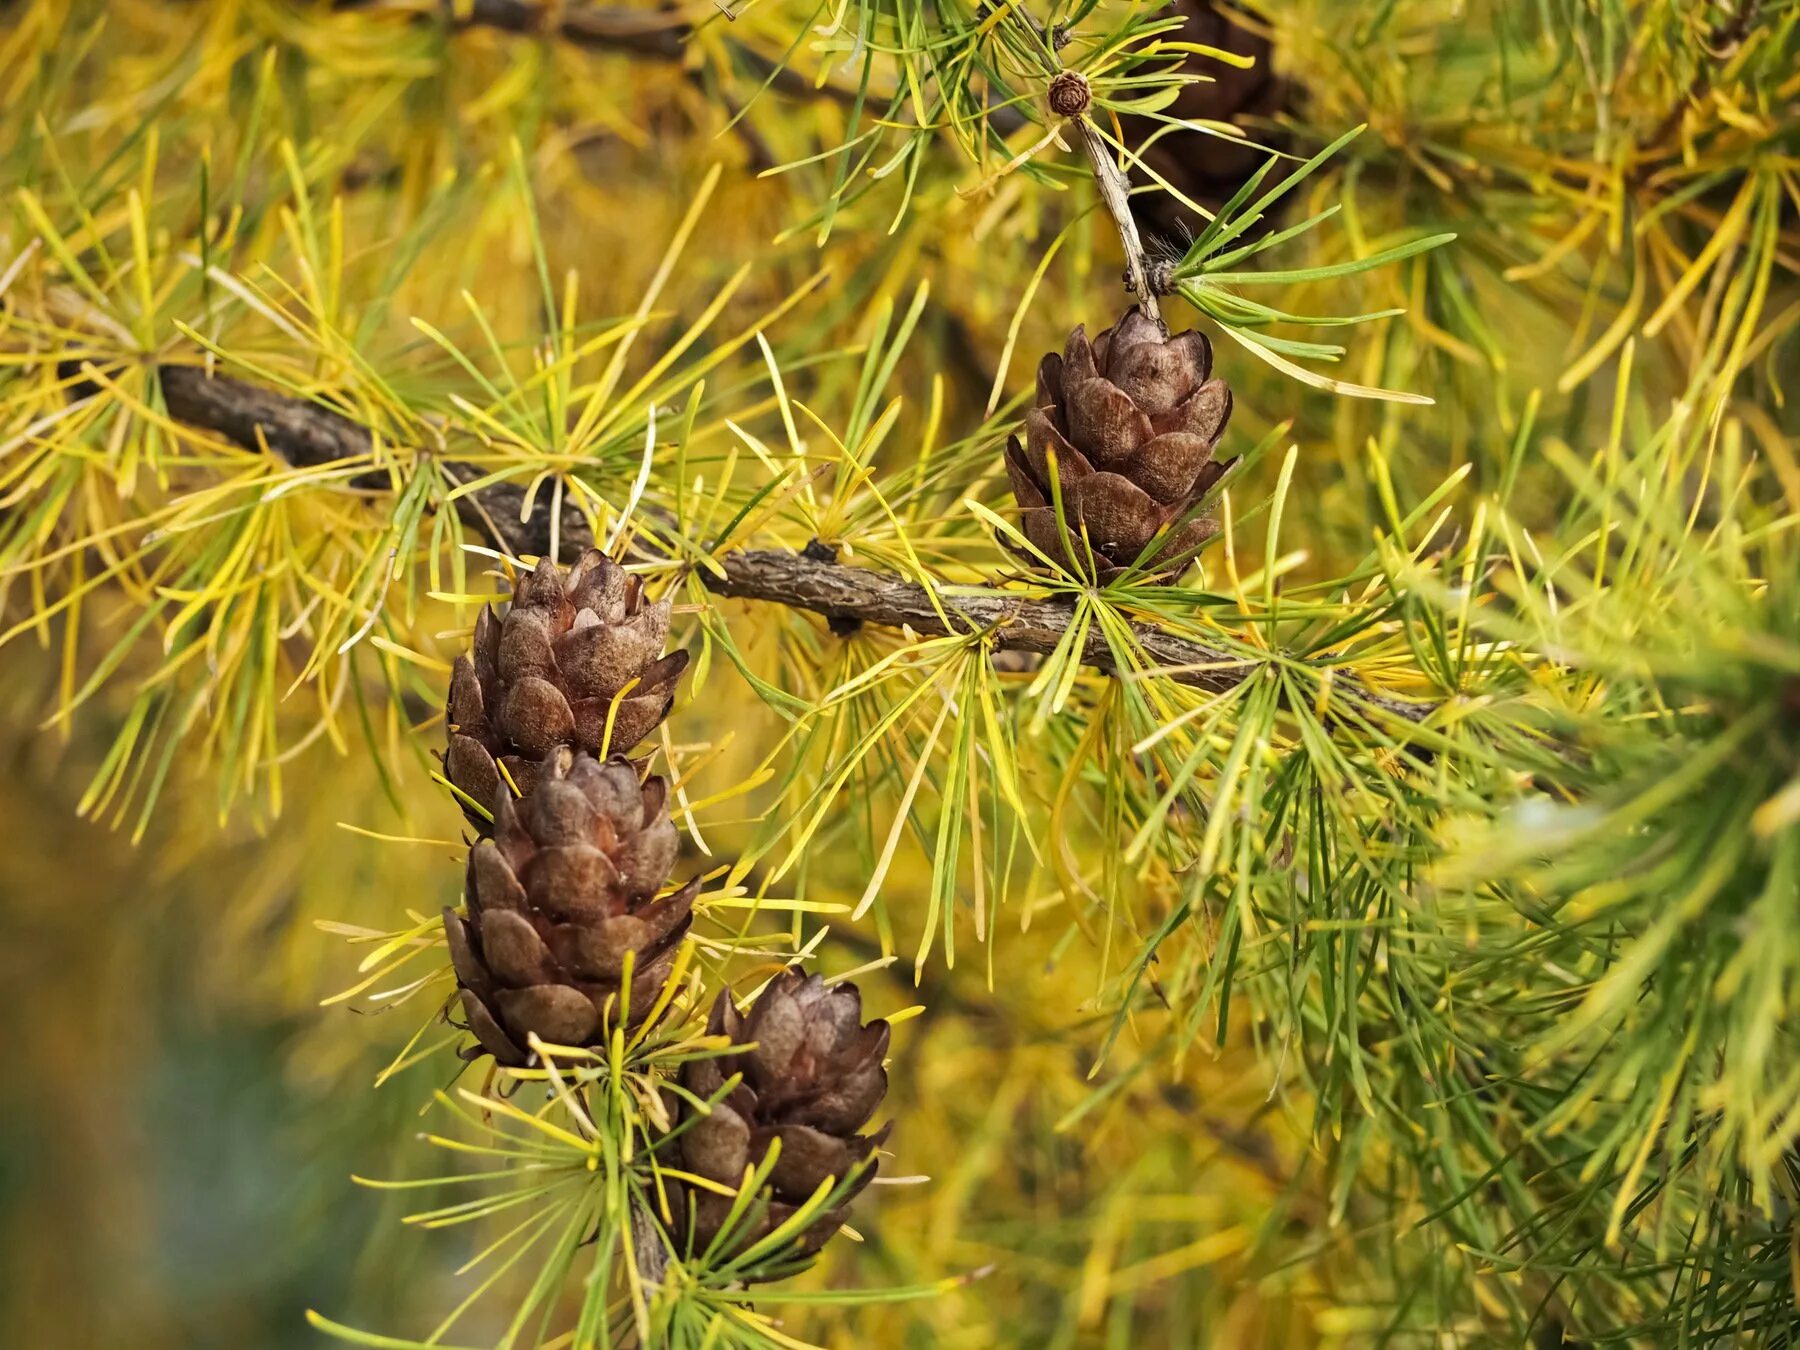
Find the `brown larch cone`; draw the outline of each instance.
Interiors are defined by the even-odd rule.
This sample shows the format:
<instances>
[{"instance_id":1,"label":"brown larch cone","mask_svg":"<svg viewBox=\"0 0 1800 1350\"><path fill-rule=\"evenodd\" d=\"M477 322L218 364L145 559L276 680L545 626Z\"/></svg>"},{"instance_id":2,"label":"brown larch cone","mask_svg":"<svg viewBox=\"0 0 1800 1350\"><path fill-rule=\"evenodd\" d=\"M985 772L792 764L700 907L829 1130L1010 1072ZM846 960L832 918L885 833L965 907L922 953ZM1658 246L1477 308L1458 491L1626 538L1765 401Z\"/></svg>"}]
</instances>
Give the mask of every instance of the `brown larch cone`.
<instances>
[{"instance_id":1,"label":"brown larch cone","mask_svg":"<svg viewBox=\"0 0 1800 1350\"><path fill-rule=\"evenodd\" d=\"M764 1195L733 1228L728 1255L743 1250L789 1219L828 1177L841 1181L867 1160L852 1189L797 1236L791 1255L797 1259L815 1254L846 1220L849 1199L873 1178L877 1164L871 1156L886 1138L892 1123L869 1135L858 1134L885 1096L889 1024L881 1019L862 1025L860 992L851 984L825 985L820 978L788 970L774 977L744 1017L739 1016L727 990L720 993L707 1030L750 1048L720 1057L689 1061L682 1069L681 1084L700 1101L712 1103L709 1114L688 1108L692 1121L678 1139L684 1166L695 1174L736 1189L743 1184L747 1169L761 1164L773 1139L781 1143ZM693 1187L692 1250L698 1256L712 1244L732 1206L732 1198ZM721 1099L719 1095L728 1078L741 1072L743 1080Z\"/></svg>"},{"instance_id":2,"label":"brown larch cone","mask_svg":"<svg viewBox=\"0 0 1800 1350\"><path fill-rule=\"evenodd\" d=\"M1230 390L1222 380L1210 378L1212 355L1209 340L1196 330L1168 339L1160 324L1134 305L1115 326L1090 342L1082 325L1073 330L1063 354L1048 353L1038 367L1036 405L1026 415L1024 445L1012 436L1006 450L1006 464L1027 539L1069 571L1109 581L1134 563L1159 530L1172 527L1146 566L1149 577L1170 582L1218 527L1209 514L1183 520L1223 472L1211 456L1233 408ZM1072 558L1065 550L1052 496L1052 471L1059 488ZM1089 570L1083 532L1095 566Z\"/></svg>"},{"instance_id":3,"label":"brown larch cone","mask_svg":"<svg viewBox=\"0 0 1800 1350\"><path fill-rule=\"evenodd\" d=\"M506 1067L529 1063L528 1036L563 1046L599 1046L621 1012L625 958L634 955L627 1025L641 1024L662 990L688 926L699 879L657 899L675 863L679 840L667 812L667 783L656 775L641 783L633 765L619 758L603 763L560 747L543 763L531 798L519 804L503 784L495 794L495 837L477 843L467 862L466 917L446 908L444 925L464 1015L479 1044L464 1053L470 1059L485 1051Z\"/></svg>"},{"instance_id":4,"label":"brown larch cone","mask_svg":"<svg viewBox=\"0 0 1800 1350\"><path fill-rule=\"evenodd\" d=\"M485 607L476 624L472 652L456 659L446 711L449 736L445 759L446 777L472 800L485 805L494 799L504 765L519 793L530 795L535 767L558 746L594 754L624 755L663 721L673 701L674 688L689 660L686 651L662 652L670 623L671 602L645 603L640 580L592 548L567 571L548 559L517 580L512 602L502 617ZM471 821L485 831L488 824L469 811Z\"/></svg>"},{"instance_id":5,"label":"brown larch cone","mask_svg":"<svg viewBox=\"0 0 1800 1350\"><path fill-rule=\"evenodd\" d=\"M1241 143L1201 130L1168 130L1145 153L1145 164L1177 189L1209 209L1224 204L1269 157L1270 139L1265 124L1285 107L1289 90L1274 73L1272 45L1266 36L1228 17L1226 7L1209 0L1174 0L1161 17L1181 16L1184 25L1161 35L1159 40L1192 43L1253 58L1254 64L1246 70L1199 54L1189 54L1183 66L1187 73L1208 77L1205 81L1185 85L1162 115L1187 122L1204 121L1238 125L1250 139ZM1136 193L1131 202L1143 225L1179 245L1182 237L1205 224L1166 191ZM1150 118L1127 119L1125 136L1130 144L1141 144L1168 125Z\"/></svg>"}]
</instances>

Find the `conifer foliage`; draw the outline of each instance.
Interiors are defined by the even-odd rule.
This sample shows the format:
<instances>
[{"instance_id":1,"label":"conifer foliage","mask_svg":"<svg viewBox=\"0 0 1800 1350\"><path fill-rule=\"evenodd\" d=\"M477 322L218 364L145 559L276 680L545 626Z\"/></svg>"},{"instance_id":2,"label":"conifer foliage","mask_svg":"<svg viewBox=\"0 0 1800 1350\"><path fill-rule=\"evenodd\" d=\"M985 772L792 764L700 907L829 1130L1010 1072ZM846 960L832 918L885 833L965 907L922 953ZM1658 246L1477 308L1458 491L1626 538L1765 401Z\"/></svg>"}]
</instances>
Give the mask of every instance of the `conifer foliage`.
<instances>
[{"instance_id":1,"label":"conifer foliage","mask_svg":"<svg viewBox=\"0 0 1800 1350\"><path fill-rule=\"evenodd\" d=\"M253 834L280 904L194 887L222 998L300 1011L336 1115L368 1126L342 1171L365 1177L415 1105L430 1125L384 1188L413 1203L382 1295L321 1291L311 1325L348 1344L398 1346L1793 1344L1800 1265L1800 413L1800 8L1788 0L1368 0L678 0L620 7L578 0L17 0L0 6L0 656L31 738L63 736L88 781L78 811L182 866ZM234 942L268 930L315 977L250 983ZM308 807L341 815L341 848L281 847Z\"/></svg>"}]
</instances>

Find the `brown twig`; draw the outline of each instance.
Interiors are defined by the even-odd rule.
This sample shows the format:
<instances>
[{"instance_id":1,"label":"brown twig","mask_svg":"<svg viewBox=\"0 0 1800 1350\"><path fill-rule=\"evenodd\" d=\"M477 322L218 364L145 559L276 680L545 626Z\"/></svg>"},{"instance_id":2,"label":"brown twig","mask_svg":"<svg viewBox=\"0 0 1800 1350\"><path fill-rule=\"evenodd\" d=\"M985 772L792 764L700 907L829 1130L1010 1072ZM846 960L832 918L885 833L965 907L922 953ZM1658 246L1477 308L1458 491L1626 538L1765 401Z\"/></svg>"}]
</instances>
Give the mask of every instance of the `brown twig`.
<instances>
[{"instance_id":1,"label":"brown twig","mask_svg":"<svg viewBox=\"0 0 1800 1350\"><path fill-rule=\"evenodd\" d=\"M219 433L239 445L256 450L259 432L269 449L292 466L310 468L369 456L374 448L369 428L326 406L229 377L211 376L196 366L163 365L157 372L167 408L174 419Z\"/></svg>"},{"instance_id":2,"label":"brown twig","mask_svg":"<svg viewBox=\"0 0 1800 1350\"><path fill-rule=\"evenodd\" d=\"M157 370L168 410L175 419L216 433L248 449L266 448L293 467L311 468L372 457L375 438L366 426L328 406L227 376L209 375L195 366L163 365ZM566 546L583 547L592 540L586 516L564 495L558 521L548 493L541 494L526 511L524 485L500 480L456 499L457 512L465 522L517 555L545 556L551 552L553 519L556 539ZM486 471L463 462L443 459L438 466L450 480L459 484L480 478ZM349 480L351 486L364 489L385 487L388 475L373 470Z\"/></svg>"},{"instance_id":3,"label":"brown twig","mask_svg":"<svg viewBox=\"0 0 1800 1350\"><path fill-rule=\"evenodd\" d=\"M1151 260L1144 245L1130 206L1130 183L1127 173L1114 162L1111 152L1092 121L1085 78L1080 80L1079 103L1067 120L1077 133L1091 166L1099 194L1121 240L1127 271L1127 288L1133 292L1140 307L1160 325L1162 321L1155 287L1151 281ZM1062 30L1048 31L1024 6L1014 6L1009 12L1023 22L1042 41L1045 72L1053 89L1063 68L1059 51L1067 39Z\"/></svg>"},{"instance_id":4,"label":"brown twig","mask_svg":"<svg viewBox=\"0 0 1800 1350\"><path fill-rule=\"evenodd\" d=\"M634 1259L643 1283L650 1286L661 1285L667 1270L667 1253L657 1219L639 1206L633 1203L630 1214L630 1228Z\"/></svg>"},{"instance_id":5,"label":"brown twig","mask_svg":"<svg viewBox=\"0 0 1800 1350\"><path fill-rule=\"evenodd\" d=\"M997 651L1049 653L1058 647L1073 617L1069 607L994 587L960 587L934 596L920 583L882 572L845 566L822 556L763 550L731 550L716 558L725 575L704 574L705 583L717 595L771 602L816 613L843 624L852 621L934 635L988 632ZM299 468L370 457L375 443L368 428L329 407L229 377L206 375L196 367L164 366L159 372L171 416L255 450L263 446ZM542 556L550 551L553 494L540 492L529 511L523 510L523 488L498 481L456 499L459 515L516 555ZM1177 683L1223 692L1271 667L1144 622L1133 629L1146 654ZM1432 707L1379 693L1342 678L1335 692L1364 710L1418 723ZM565 549L584 547L593 541L585 516L565 499L556 535ZM1081 662L1100 669L1113 668L1112 651L1097 631L1086 639ZM440 467L456 482L472 481L482 470L448 459Z\"/></svg>"},{"instance_id":6,"label":"brown twig","mask_svg":"<svg viewBox=\"0 0 1800 1350\"><path fill-rule=\"evenodd\" d=\"M1036 599L993 587L960 587L934 595L918 583L883 572L822 561L806 555L774 550L733 550L717 558L725 575L704 574L707 588L722 596L770 601L840 620L851 620L930 635L989 632L996 650L1047 654L1059 647L1073 618L1072 608L1051 600ZM1137 623L1132 628L1146 655L1176 683L1222 693L1273 667L1147 623ZM1429 714L1431 707L1372 691L1352 681L1339 679L1337 693L1366 709L1417 722ZM1099 631L1090 631L1080 655L1083 665L1110 670L1115 663L1111 647Z\"/></svg>"},{"instance_id":7,"label":"brown twig","mask_svg":"<svg viewBox=\"0 0 1800 1350\"><path fill-rule=\"evenodd\" d=\"M1160 324L1161 320L1156 287L1151 283L1150 261L1131 209L1129 178L1114 162L1110 150L1086 115L1076 119L1076 126L1092 167L1101 198L1119 233L1125 257L1129 288L1145 312Z\"/></svg>"}]
</instances>

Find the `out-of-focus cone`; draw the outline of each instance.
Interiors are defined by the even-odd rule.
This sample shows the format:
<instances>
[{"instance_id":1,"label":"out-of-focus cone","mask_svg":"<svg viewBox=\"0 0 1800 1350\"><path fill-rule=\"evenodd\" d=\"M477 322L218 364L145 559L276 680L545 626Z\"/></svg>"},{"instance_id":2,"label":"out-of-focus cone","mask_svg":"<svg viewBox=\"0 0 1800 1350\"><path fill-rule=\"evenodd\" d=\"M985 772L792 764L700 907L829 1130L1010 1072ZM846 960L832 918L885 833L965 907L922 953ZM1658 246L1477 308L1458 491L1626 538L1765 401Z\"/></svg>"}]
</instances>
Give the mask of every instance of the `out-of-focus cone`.
<instances>
[{"instance_id":1,"label":"out-of-focus cone","mask_svg":"<svg viewBox=\"0 0 1800 1350\"><path fill-rule=\"evenodd\" d=\"M1254 59L1248 70L1198 55L1187 57L1186 71L1208 79L1184 86L1164 115L1180 120L1226 123L1244 128L1250 139L1242 144L1199 130L1167 131L1145 153L1146 164L1181 192L1211 210L1224 203L1267 159L1268 123L1285 105L1289 89L1275 74L1271 40L1214 0L1173 0L1168 11L1185 19L1182 27L1163 35L1165 40L1194 43ZM1166 192L1134 194L1133 203L1141 224L1178 248L1189 232L1197 232L1205 223ZM1149 119L1133 119L1127 126L1127 142L1140 145L1167 124Z\"/></svg>"}]
</instances>

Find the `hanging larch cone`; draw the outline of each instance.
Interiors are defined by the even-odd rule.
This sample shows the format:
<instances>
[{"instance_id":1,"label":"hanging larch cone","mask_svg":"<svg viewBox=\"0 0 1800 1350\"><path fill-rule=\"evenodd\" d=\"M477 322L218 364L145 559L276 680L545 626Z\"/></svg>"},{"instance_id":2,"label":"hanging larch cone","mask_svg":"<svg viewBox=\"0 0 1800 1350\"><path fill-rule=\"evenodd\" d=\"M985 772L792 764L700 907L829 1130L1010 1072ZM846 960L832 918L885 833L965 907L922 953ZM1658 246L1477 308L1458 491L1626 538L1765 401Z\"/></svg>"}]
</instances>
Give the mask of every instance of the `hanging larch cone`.
<instances>
[{"instance_id":1,"label":"hanging larch cone","mask_svg":"<svg viewBox=\"0 0 1800 1350\"><path fill-rule=\"evenodd\" d=\"M871 1156L886 1138L892 1123L869 1135L858 1134L885 1096L889 1024L881 1019L862 1025L860 992L850 983L828 986L818 977L787 970L775 977L741 1018L727 990L720 993L707 1030L746 1048L721 1057L688 1061L681 1074L682 1085L700 1101L713 1103L707 1114L688 1107L691 1122L678 1139L683 1165L695 1174L736 1189L743 1184L747 1168L761 1165L773 1140L780 1145L764 1194L733 1226L728 1254L743 1250L789 1219L828 1177L842 1181L867 1160L852 1189L797 1236L791 1254L795 1260L815 1254L844 1223L850 1198L873 1178L877 1164ZM695 1255L707 1251L731 1210L732 1198L695 1187L690 1237ZM743 1079L720 1100L721 1088L736 1073Z\"/></svg>"},{"instance_id":2,"label":"hanging larch cone","mask_svg":"<svg viewBox=\"0 0 1800 1350\"><path fill-rule=\"evenodd\" d=\"M468 857L465 916L446 908L444 925L464 1016L479 1044L464 1053L471 1059L485 1051L504 1066L528 1064L530 1034L555 1045L586 1047L603 1045L608 1029L624 1014L626 1025L640 1025L657 1001L688 927L698 879L658 899L676 860L679 839L667 812L667 782L656 775L640 782L635 766L619 758L603 762L558 747L541 767L532 797L518 803L504 784L495 792L493 838L479 841ZM627 1013L623 983L627 956L634 957Z\"/></svg>"},{"instance_id":3,"label":"hanging larch cone","mask_svg":"<svg viewBox=\"0 0 1800 1350\"><path fill-rule=\"evenodd\" d=\"M535 768L558 746L598 755L624 755L661 723L673 702L675 687L689 660L685 650L662 654L670 622L670 601L646 604L640 580L592 548L567 570L546 559L516 581L513 600L502 617L485 607L476 623L472 653L457 658L446 708L449 737L445 758L446 777L475 803L491 803L502 780L501 765L521 794L530 795ZM470 821L485 831L487 824L470 811Z\"/></svg>"},{"instance_id":4,"label":"hanging larch cone","mask_svg":"<svg viewBox=\"0 0 1800 1350\"><path fill-rule=\"evenodd\" d=\"M1212 357L1209 340L1196 330L1169 339L1160 324L1135 306L1091 343L1083 325L1073 330L1063 354L1048 353L1038 367L1036 405L1026 415L1024 444L1012 436L1006 450L1006 464L1028 541L1068 571L1108 582L1133 565L1159 531L1171 527L1145 565L1148 578L1170 582L1218 528L1211 515L1188 516L1224 470L1211 457L1233 409L1230 390L1222 380L1210 378ZM1059 528L1052 489L1053 473L1065 516Z\"/></svg>"},{"instance_id":5,"label":"hanging larch cone","mask_svg":"<svg viewBox=\"0 0 1800 1350\"><path fill-rule=\"evenodd\" d=\"M1146 166L1185 195L1210 209L1223 205L1268 158L1273 145L1268 124L1288 105L1289 87L1275 73L1270 38L1233 18L1229 7L1214 0L1175 0L1156 18L1182 17L1183 25L1159 36L1159 40L1195 44L1251 58L1254 64L1244 69L1195 52L1185 57L1184 72L1207 78L1181 87L1173 103L1161 111L1163 116L1185 122L1213 122L1238 126L1248 138L1240 142L1204 130L1168 130L1166 121L1139 116L1125 119L1126 141L1136 147L1158 137L1143 153ZM1143 225L1179 246L1188 233L1203 228L1205 222L1165 191L1135 193L1132 208Z\"/></svg>"}]
</instances>

